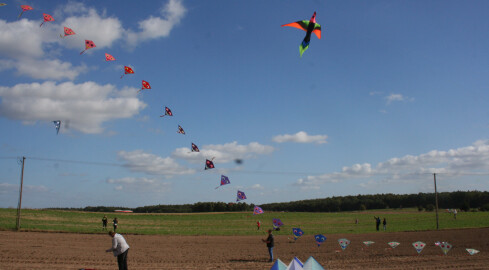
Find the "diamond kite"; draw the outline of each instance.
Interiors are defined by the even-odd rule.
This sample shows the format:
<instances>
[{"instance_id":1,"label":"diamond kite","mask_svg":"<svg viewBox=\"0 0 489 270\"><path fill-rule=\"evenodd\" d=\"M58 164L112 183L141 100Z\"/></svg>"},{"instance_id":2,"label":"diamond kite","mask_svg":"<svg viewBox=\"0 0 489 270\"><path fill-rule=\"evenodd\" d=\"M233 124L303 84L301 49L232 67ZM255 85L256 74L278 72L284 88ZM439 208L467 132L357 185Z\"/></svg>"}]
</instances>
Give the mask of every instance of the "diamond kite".
<instances>
[{"instance_id":1,"label":"diamond kite","mask_svg":"<svg viewBox=\"0 0 489 270\"><path fill-rule=\"evenodd\" d=\"M376 242L370 241L364 241L363 244L368 247L369 246L375 243Z\"/></svg>"},{"instance_id":2,"label":"diamond kite","mask_svg":"<svg viewBox=\"0 0 489 270\"><path fill-rule=\"evenodd\" d=\"M284 263L279 259L278 259L274 261L276 262L272 265L272 266L270 270L285 270L287 269L287 265Z\"/></svg>"},{"instance_id":3,"label":"diamond kite","mask_svg":"<svg viewBox=\"0 0 489 270\"><path fill-rule=\"evenodd\" d=\"M53 121L54 124L57 132L58 135L59 133L59 132L61 125L61 121L59 120Z\"/></svg>"},{"instance_id":4,"label":"diamond kite","mask_svg":"<svg viewBox=\"0 0 489 270\"><path fill-rule=\"evenodd\" d=\"M445 255L447 255L447 254L450 250L452 247L452 245L447 242L441 242L439 245Z\"/></svg>"},{"instance_id":5,"label":"diamond kite","mask_svg":"<svg viewBox=\"0 0 489 270\"><path fill-rule=\"evenodd\" d=\"M173 116L173 114L171 110L169 109L171 108L165 107L165 113L164 115L160 115L160 117L163 117L167 115L169 116ZM198 148L197 149L198 151ZM193 149L192 150L193 152Z\"/></svg>"},{"instance_id":6,"label":"diamond kite","mask_svg":"<svg viewBox=\"0 0 489 270\"><path fill-rule=\"evenodd\" d=\"M200 152L199 148L193 143L191 143L191 151L194 152ZM170 112L171 114L171 111Z\"/></svg>"},{"instance_id":7,"label":"diamond kite","mask_svg":"<svg viewBox=\"0 0 489 270\"><path fill-rule=\"evenodd\" d=\"M388 245L392 248L394 249L395 248L399 245L401 244L398 242L389 242Z\"/></svg>"},{"instance_id":8,"label":"diamond kite","mask_svg":"<svg viewBox=\"0 0 489 270\"><path fill-rule=\"evenodd\" d=\"M84 50L79 54L81 55L86 51L92 48L95 48L96 46L94 42L90 40L85 40L85 50Z\"/></svg>"},{"instance_id":9,"label":"diamond kite","mask_svg":"<svg viewBox=\"0 0 489 270\"><path fill-rule=\"evenodd\" d=\"M314 33L320 40L321 38L321 27L318 23L317 24L315 19L316 15L316 11L314 13L310 20L309 21L305 20L295 22L287 24L282 25L282 27L284 26L288 26L297 28L306 31L307 33L299 47L300 49L300 55L302 58L302 54L308 49L310 41L311 35L311 33Z\"/></svg>"},{"instance_id":10,"label":"diamond kite","mask_svg":"<svg viewBox=\"0 0 489 270\"><path fill-rule=\"evenodd\" d=\"M43 13L43 17L44 21L40 24L40 28L42 26L44 22L47 22L54 21L54 19L51 15Z\"/></svg>"},{"instance_id":11,"label":"diamond kite","mask_svg":"<svg viewBox=\"0 0 489 270\"><path fill-rule=\"evenodd\" d=\"M185 131L183 129L180 125L178 125L178 129L177 133L179 133L185 135Z\"/></svg>"},{"instance_id":12,"label":"diamond kite","mask_svg":"<svg viewBox=\"0 0 489 270\"><path fill-rule=\"evenodd\" d=\"M273 221L273 227L275 230L279 230L280 227L284 225L282 221L280 219L276 218L274 218Z\"/></svg>"},{"instance_id":13,"label":"diamond kite","mask_svg":"<svg viewBox=\"0 0 489 270\"><path fill-rule=\"evenodd\" d=\"M299 228L292 228L293 236L294 234L294 239L295 241L305 233Z\"/></svg>"},{"instance_id":14,"label":"diamond kite","mask_svg":"<svg viewBox=\"0 0 489 270\"><path fill-rule=\"evenodd\" d=\"M413 246L416 250L418 254L420 254L426 245L424 242L418 241L411 244L413 245Z\"/></svg>"},{"instance_id":15,"label":"diamond kite","mask_svg":"<svg viewBox=\"0 0 489 270\"><path fill-rule=\"evenodd\" d=\"M60 37L63 38L70 35L75 35L75 33L71 28L65 27L64 28L64 36L60 34Z\"/></svg>"},{"instance_id":16,"label":"diamond kite","mask_svg":"<svg viewBox=\"0 0 489 270\"><path fill-rule=\"evenodd\" d=\"M212 160L210 160L206 159L205 170L211 169L215 168L215 167Z\"/></svg>"},{"instance_id":17,"label":"diamond kite","mask_svg":"<svg viewBox=\"0 0 489 270\"><path fill-rule=\"evenodd\" d=\"M477 250L468 248L465 250L471 255L473 255L478 253L481 251Z\"/></svg>"},{"instance_id":18,"label":"diamond kite","mask_svg":"<svg viewBox=\"0 0 489 270\"><path fill-rule=\"evenodd\" d=\"M27 5L21 5L22 12L19 14L18 18L20 18L22 14L26 11L33 10L33 8L31 6Z\"/></svg>"},{"instance_id":19,"label":"diamond kite","mask_svg":"<svg viewBox=\"0 0 489 270\"><path fill-rule=\"evenodd\" d=\"M243 200L247 199L247 198L244 192L238 190L237 193L237 198L236 200L237 202Z\"/></svg>"},{"instance_id":20,"label":"diamond kite","mask_svg":"<svg viewBox=\"0 0 489 270\"><path fill-rule=\"evenodd\" d=\"M125 76L123 75L130 74L134 74L134 72L132 68L128 66L124 66L124 72L125 72L121 77L121 78Z\"/></svg>"},{"instance_id":21,"label":"diamond kite","mask_svg":"<svg viewBox=\"0 0 489 270\"><path fill-rule=\"evenodd\" d=\"M106 61L115 61L115 58L111 55L107 53L105 53L105 57Z\"/></svg>"},{"instance_id":22,"label":"diamond kite","mask_svg":"<svg viewBox=\"0 0 489 270\"><path fill-rule=\"evenodd\" d=\"M253 215L263 214L264 212L261 207L257 206L254 207Z\"/></svg>"},{"instance_id":23,"label":"diamond kite","mask_svg":"<svg viewBox=\"0 0 489 270\"><path fill-rule=\"evenodd\" d=\"M142 88L137 92L139 92L145 89L151 89L151 87L149 83L147 81L143 80L142 80Z\"/></svg>"},{"instance_id":24,"label":"diamond kite","mask_svg":"<svg viewBox=\"0 0 489 270\"><path fill-rule=\"evenodd\" d=\"M341 250L345 250L350 243L351 242L347 239L343 238L344 239L339 239L338 242L340 246L343 249Z\"/></svg>"},{"instance_id":25,"label":"diamond kite","mask_svg":"<svg viewBox=\"0 0 489 270\"><path fill-rule=\"evenodd\" d=\"M219 188L221 186L225 185L230 184L230 181L228 177L224 175L221 175L221 179L220 186L216 187L215 189Z\"/></svg>"},{"instance_id":26,"label":"diamond kite","mask_svg":"<svg viewBox=\"0 0 489 270\"><path fill-rule=\"evenodd\" d=\"M318 247L327 239L324 235L320 234L316 235L314 237L318 246Z\"/></svg>"}]
</instances>

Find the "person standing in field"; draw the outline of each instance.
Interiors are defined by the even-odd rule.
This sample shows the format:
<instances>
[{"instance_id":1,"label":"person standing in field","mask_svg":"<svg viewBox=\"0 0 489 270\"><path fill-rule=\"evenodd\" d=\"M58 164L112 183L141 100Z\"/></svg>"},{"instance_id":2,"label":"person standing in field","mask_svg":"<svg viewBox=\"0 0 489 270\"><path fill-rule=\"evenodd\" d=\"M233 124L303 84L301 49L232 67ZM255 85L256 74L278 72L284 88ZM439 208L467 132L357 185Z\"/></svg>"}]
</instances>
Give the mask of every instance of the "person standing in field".
<instances>
[{"instance_id":1,"label":"person standing in field","mask_svg":"<svg viewBox=\"0 0 489 270\"><path fill-rule=\"evenodd\" d=\"M384 218L383 221L383 230L386 231L386 218Z\"/></svg>"},{"instance_id":2,"label":"person standing in field","mask_svg":"<svg viewBox=\"0 0 489 270\"><path fill-rule=\"evenodd\" d=\"M381 224L380 217L375 217L374 215L374 219L376 220L376 230L379 231L380 224L380 222Z\"/></svg>"},{"instance_id":3,"label":"person standing in field","mask_svg":"<svg viewBox=\"0 0 489 270\"><path fill-rule=\"evenodd\" d=\"M257 222L257 230L259 230L261 225L261 223L259 219Z\"/></svg>"},{"instance_id":4,"label":"person standing in field","mask_svg":"<svg viewBox=\"0 0 489 270\"><path fill-rule=\"evenodd\" d=\"M114 232L115 231L111 231L108 233L112 238L112 244L111 248L107 249L106 252L113 252L114 256L117 257L118 266L119 270L126 270L128 269L127 262L127 258L129 247L129 246L126 241L122 235Z\"/></svg>"},{"instance_id":5,"label":"person standing in field","mask_svg":"<svg viewBox=\"0 0 489 270\"><path fill-rule=\"evenodd\" d=\"M267 247L269 252L270 258L269 262L273 262L273 255L274 239L271 228L270 230L269 228L268 233L268 238L266 239L262 239L262 241L266 243Z\"/></svg>"},{"instance_id":6,"label":"person standing in field","mask_svg":"<svg viewBox=\"0 0 489 270\"><path fill-rule=\"evenodd\" d=\"M115 217L113 220L114 233L117 229L118 225L118 219Z\"/></svg>"},{"instance_id":7,"label":"person standing in field","mask_svg":"<svg viewBox=\"0 0 489 270\"><path fill-rule=\"evenodd\" d=\"M103 226L103 230L107 231L105 230L107 230L107 225L108 221L106 215L104 215L104 217L102 219Z\"/></svg>"},{"instance_id":8,"label":"person standing in field","mask_svg":"<svg viewBox=\"0 0 489 270\"><path fill-rule=\"evenodd\" d=\"M457 217L457 210L455 209L453 210L454 218L455 220Z\"/></svg>"}]
</instances>

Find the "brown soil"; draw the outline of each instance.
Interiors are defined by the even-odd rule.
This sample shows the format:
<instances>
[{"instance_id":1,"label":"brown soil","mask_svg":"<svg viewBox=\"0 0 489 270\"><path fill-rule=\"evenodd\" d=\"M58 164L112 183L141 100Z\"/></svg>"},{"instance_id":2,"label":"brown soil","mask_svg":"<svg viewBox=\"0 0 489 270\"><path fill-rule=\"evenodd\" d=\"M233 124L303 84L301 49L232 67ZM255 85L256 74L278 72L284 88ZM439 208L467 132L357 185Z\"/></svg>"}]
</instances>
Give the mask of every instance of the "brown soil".
<instances>
[{"instance_id":1,"label":"brown soil","mask_svg":"<svg viewBox=\"0 0 489 270\"><path fill-rule=\"evenodd\" d=\"M489 269L489 228L473 229L392 233L385 232L351 235L327 235L327 241L318 247L311 235L305 235L294 243L283 235L276 236L275 257L288 264L295 255L303 261L312 256L326 269L481 269ZM269 253L261 239L266 237L265 231L253 236L164 236L124 235L131 248L128 254L128 263L130 269L197 269L201 270L214 269L270 269L272 264L267 262ZM111 238L107 235L0 231L0 269L79 269L83 268L102 269L117 269L116 257L104 251L111 246ZM445 257L439 247L433 245L437 241L447 241L454 246ZM422 241L428 244L419 256L411 244L416 241ZM337 242L339 238L348 238L352 243L342 252ZM472 248L482 251L474 256L468 255L465 248ZM391 241L396 241L402 243L393 250L386 243ZM369 240L376 243L366 249L362 242Z\"/></svg>"}]
</instances>

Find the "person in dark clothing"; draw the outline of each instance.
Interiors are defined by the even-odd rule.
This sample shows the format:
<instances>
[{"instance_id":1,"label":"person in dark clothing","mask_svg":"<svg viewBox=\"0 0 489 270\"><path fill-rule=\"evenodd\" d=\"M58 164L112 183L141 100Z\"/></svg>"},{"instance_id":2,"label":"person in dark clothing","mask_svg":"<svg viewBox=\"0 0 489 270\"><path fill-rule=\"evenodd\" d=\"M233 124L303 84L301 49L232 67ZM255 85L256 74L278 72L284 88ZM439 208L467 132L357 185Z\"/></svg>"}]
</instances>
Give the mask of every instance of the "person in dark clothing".
<instances>
[{"instance_id":1,"label":"person in dark clothing","mask_svg":"<svg viewBox=\"0 0 489 270\"><path fill-rule=\"evenodd\" d=\"M113 220L114 233L117 229L118 225L118 219L115 217Z\"/></svg>"},{"instance_id":2,"label":"person in dark clothing","mask_svg":"<svg viewBox=\"0 0 489 270\"><path fill-rule=\"evenodd\" d=\"M269 262L273 262L273 255L274 239L271 228L270 230L269 228L268 233L268 238L266 239L262 239L262 241L266 243L267 247L269 252L270 258Z\"/></svg>"},{"instance_id":3,"label":"person in dark clothing","mask_svg":"<svg viewBox=\"0 0 489 270\"><path fill-rule=\"evenodd\" d=\"M376 220L376 230L379 231L380 224L381 222L380 217L375 217L374 215L374 219Z\"/></svg>"},{"instance_id":4,"label":"person in dark clothing","mask_svg":"<svg viewBox=\"0 0 489 270\"><path fill-rule=\"evenodd\" d=\"M383 230L386 231L386 218L384 218L383 221Z\"/></svg>"},{"instance_id":5,"label":"person in dark clothing","mask_svg":"<svg viewBox=\"0 0 489 270\"><path fill-rule=\"evenodd\" d=\"M107 230L107 226L108 220L105 214L104 217L102 219L103 226L103 230L107 231L105 230Z\"/></svg>"}]
</instances>

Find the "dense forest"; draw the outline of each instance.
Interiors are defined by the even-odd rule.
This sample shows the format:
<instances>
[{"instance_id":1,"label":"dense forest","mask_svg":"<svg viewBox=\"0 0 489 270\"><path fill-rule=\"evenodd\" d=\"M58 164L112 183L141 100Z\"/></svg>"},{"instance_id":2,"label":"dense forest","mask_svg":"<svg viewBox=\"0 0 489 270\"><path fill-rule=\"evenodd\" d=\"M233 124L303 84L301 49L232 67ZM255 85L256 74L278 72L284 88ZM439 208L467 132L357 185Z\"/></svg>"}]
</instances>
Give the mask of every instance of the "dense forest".
<instances>
[{"instance_id":1,"label":"dense forest","mask_svg":"<svg viewBox=\"0 0 489 270\"><path fill-rule=\"evenodd\" d=\"M365 195L347 196L316 199L287 202L264 204L259 206L265 211L309 212L329 212L352 211L360 211L372 209L384 209L391 208L395 209L406 208L416 208L420 211L433 211L435 208L435 193L419 193L417 194L387 194ZM72 210L96 212L112 212L118 209L124 209L131 210L136 213L181 213L214 212L252 211L255 204L239 203L207 202L199 202L194 204L174 205L157 205L132 208L120 207L88 206L84 208L63 208L63 210ZM446 192L438 193L438 205L439 209L447 209L455 208L464 211L476 210L481 211L489 211L489 192L473 191L457 191L455 192Z\"/></svg>"}]
</instances>

